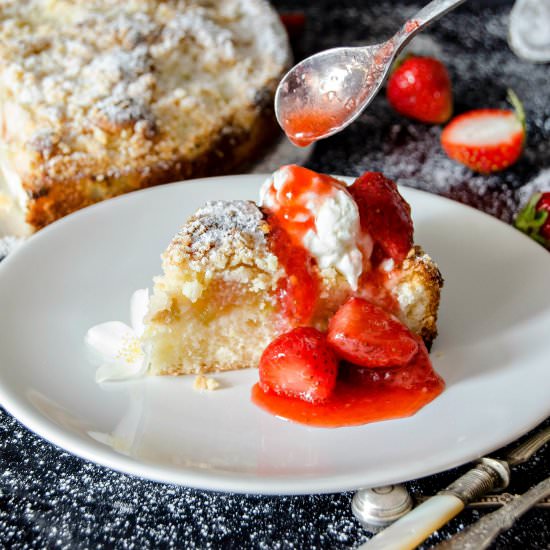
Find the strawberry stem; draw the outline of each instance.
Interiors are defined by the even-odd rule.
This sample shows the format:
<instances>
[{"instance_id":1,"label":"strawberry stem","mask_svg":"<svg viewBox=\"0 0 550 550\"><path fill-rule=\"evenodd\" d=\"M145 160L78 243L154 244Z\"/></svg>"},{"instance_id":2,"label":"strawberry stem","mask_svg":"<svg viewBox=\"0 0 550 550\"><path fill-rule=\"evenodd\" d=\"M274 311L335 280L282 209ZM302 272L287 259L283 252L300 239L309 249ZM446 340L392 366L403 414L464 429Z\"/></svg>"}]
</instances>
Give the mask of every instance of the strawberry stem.
<instances>
[{"instance_id":1,"label":"strawberry stem","mask_svg":"<svg viewBox=\"0 0 550 550\"><path fill-rule=\"evenodd\" d=\"M525 136L526 122L526 118L524 109L523 104L517 95L512 89L507 89L507 99L513 108L515 112L517 118L522 125L524 132Z\"/></svg>"}]
</instances>

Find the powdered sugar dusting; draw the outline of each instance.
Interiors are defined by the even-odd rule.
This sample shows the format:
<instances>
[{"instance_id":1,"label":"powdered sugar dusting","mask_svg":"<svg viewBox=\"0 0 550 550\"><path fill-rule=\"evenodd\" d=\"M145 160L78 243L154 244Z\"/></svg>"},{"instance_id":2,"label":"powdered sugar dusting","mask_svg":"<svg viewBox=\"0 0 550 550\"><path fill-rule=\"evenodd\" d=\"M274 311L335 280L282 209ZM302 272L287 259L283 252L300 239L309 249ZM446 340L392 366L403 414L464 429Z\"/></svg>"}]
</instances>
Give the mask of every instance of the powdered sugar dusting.
<instances>
[{"instance_id":1,"label":"powdered sugar dusting","mask_svg":"<svg viewBox=\"0 0 550 550\"><path fill-rule=\"evenodd\" d=\"M235 200L237 201L211 201L197 211L182 228L172 241L167 251L167 256L172 263L179 263L185 259L189 259L194 264L204 265L208 263L215 265L224 265L230 257L235 256L244 263L248 263L261 261L263 256L267 255L267 247L266 234L269 230L262 213L252 201Z\"/></svg>"},{"instance_id":2,"label":"powdered sugar dusting","mask_svg":"<svg viewBox=\"0 0 550 550\"><path fill-rule=\"evenodd\" d=\"M264 217L255 204L249 201L208 201L205 206L197 211L190 224L186 227L185 232L191 236L191 247L193 251L203 247L218 246L222 244L236 232L250 236L256 242L265 242L265 233L260 229Z\"/></svg>"},{"instance_id":3,"label":"powdered sugar dusting","mask_svg":"<svg viewBox=\"0 0 550 550\"><path fill-rule=\"evenodd\" d=\"M410 54L440 58L443 54L443 49L441 44L427 32L424 32L416 36L406 47L403 52L405 55Z\"/></svg>"},{"instance_id":4,"label":"powdered sugar dusting","mask_svg":"<svg viewBox=\"0 0 550 550\"><path fill-rule=\"evenodd\" d=\"M162 38L159 44L153 48L153 54L158 55L165 51L173 49L184 39L191 38L203 47L205 56L208 61L215 61L218 57L224 61L236 61L236 56L234 42L235 38L231 31L218 25L208 18L208 13L204 8L196 7L182 13L178 13L162 30Z\"/></svg>"},{"instance_id":5,"label":"powdered sugar dusting","mask_svg":"<svg viewBox=\"0 0 550 550\"><path fill-rule=\"evenodd\" d=\"M275 80L283 73L290 57L286 34L277 16L268 4L261 0L231 0L216 3L203 0L160 2L149 0L115 3L105 0L81 2L29 0L25 3L5 2L0 9L0 76L2 80L3 100L18 111L10 118L2 110L6 136L16 150L19 146L24 150L46 132L52 135L59 147L44 150L44 177L70 179L91 171L93 176L106 176L107 164L111 174L123 174L128 166L156 166L200 154L205 145L245 109L256 105L256 94L271 96Z\"/></svg>"},{"instance_id":6,"label":"powdered sugar dusting","mask_svg":"<svg viewBox=\"0 0 550 550\"><path fill-rule=\"evenodd\" d=\"M77 547L204 548L255 548L259 549L324 548L346 549L364 543L371 535L360 526L350 511L351 493L323 495L267 497L238 495L205 492L134 478L88 462L62 451L34 435L0 409L0 485L2 506L0 510L0 544L6 547L28 547L28 538L32 536L32 547L73 548ZM526 515L498 548L529 548L523 533L529 531L538 533L540 541L548 529L546 515L543 511ZM531 478L539 478L546 465L548 454L542 449L529 463L516 467L508 492L519 493L529 488ZM410 483L408 487L415 496L421 497L433 494L455 480L462 471L453 470ZM480 517L480 510L468 508L456 519L430 538L426 547L455 533Z\"/></svg>"},{"instance_id":7,"label":"powdered sugar dusting","mask_svg":"<svg viewBox=\"0 0 550 550\"><path fill-rule=\"evenodd\" d=\"M26 536L32 537L32 548L75 548L79 547L146 548L249 548L282 550L288 548L348 548L369 538L349 511L350 494L295 497L273 497L247 496L198 491L177 486L152 482L122 474L80 459L54 447L28 431L12 418L0 410L0 462L1 472L0 544L6 547L28 546ZM26 530L22 531L14 527L15 518L24 518ZM21 467L12 467L8 459L17 460Z\"/></svg>"}]
</instances>

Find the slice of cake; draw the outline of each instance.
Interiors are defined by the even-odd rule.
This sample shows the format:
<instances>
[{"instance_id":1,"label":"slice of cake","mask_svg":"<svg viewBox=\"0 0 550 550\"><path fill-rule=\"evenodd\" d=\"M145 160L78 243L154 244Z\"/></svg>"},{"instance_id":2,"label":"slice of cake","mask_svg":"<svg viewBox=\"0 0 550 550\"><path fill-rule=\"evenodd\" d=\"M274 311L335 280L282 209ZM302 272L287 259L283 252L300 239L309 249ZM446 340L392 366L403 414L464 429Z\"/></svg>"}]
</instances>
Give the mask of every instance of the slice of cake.
<instances>
[{"instance_id":1,"label":"slice of cake","mask_svg":"<svg viewBox=\"0 0 550 550\"><path fill-rule=\"evenodd\" d=\"M0 2L0 157L0 218L10 205L10 229L19 233L34 231L75 210L107 198L152 185L202 176L227 173L251 158L277 130L272 110L274 90L291 59L287 36L276 12L263 0L188 0L114 2L110 0L30 0Z\"/></svg>"},{"instance_id":2,"label":"slice of cake","mask_svg":"<svg viewBox=\"0 0 550 550\"><path fill-rule=\"evenodd\" d=\"M149 358L149 372L153 374L186 374L256 367L263 351L274 338L299 326L310 326L325 332L329 320L343 303L352 296L363 298L381 307L399 319L429 346L437 334L436 322L442 279L435 262L418 247L413 245L409 206L398 193L395 184L380 174L366 173L349 188L341 181L295 166L280 168L264 185L260 205L246 201L216 201L208 203L191 217L174 238L163 255L163 275L156 277L142 339Z\"/></svg>"}]
</instances>

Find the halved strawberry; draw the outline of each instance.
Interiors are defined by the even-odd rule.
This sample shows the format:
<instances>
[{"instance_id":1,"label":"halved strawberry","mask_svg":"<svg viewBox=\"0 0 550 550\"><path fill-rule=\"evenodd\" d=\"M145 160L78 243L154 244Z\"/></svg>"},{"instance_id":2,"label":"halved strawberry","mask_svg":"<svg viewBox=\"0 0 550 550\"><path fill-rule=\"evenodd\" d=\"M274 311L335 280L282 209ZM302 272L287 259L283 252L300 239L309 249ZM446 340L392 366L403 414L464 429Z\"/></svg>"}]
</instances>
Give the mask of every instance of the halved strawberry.
<instances>
[{"instance_id":1,"label":"halved strawberry","mask_svg":"<svg viewBox=\"0 0 550 550\"><path fill-rule=\"evenodd\" d=\"M514 223L516 227L550 250L550 191L542 193L535 193L523 209L518 214Z\"/></svg>"},{"instance_id":2,"label":"halved strawberry","mask_svg":"<svg viewBox=\"0 0 550 550\"><path fill-rule=\"evenodd\" d=\"M370 235L376 245L380 247L386 257L390 257L398 263L404 260L413 244L413 225L410 213L410 207L400 194L395 183L378 172L364 172L348 189L358 206L362 230Z\"/></svg>"},{"instance_id":3,"label":"halved strawberry","mask_svg":"<svg viewBox=\"0 0 550 550\"><path fill-rule=\"evenodd\" d=\"M340 357L356 365L367 367L379 367L398 366L407 364L417 352L419 347L416 336L404 325L381 308L363 299L354 297L347 300L338 310L329 323L327 338L328 342Z\"/></svg>"},{"instance_id":4,"label":"halved strawberry","mask_svg":"<svg viewBox=\"0 0 550 550\"><path fill-rule=\"evenodd\" d=\"M397 387L408 390L428 387L441 384L442 380L439 376L433 369L430 357L426 347L421 338L418 338L418 351L411 360L406 365L395 367L376 368L378 369L359 367L345 362L341 365L339 376L347 382L353 384L359 384L363 386L371 384L382 385L386 387Z\"/></svg>"},{"instance_id":5,"label":"halved strawberry","mask_svg":"<svg viewBox=\"0 0 550 550\"><path fill-rule=\"evenodd\" d=\"M278 337L269 344L262 354L259 365L260 387L265 391L269 391L311 402L317 402L326 400L334 389L338 370L338 359L326 341L325 335L312 327L299 327Z\"/></svg>"},{"instance_id":6,"label":"halved strawberry","mask_svg":"<svg viewBox=\"0 0 550 550\"><path fill-rule=\"evenodd\" d=\"M448 73L444 65L438 59L427 57L421 57L413 55L403 61L393 72L388 80L387 91L387 98L392 107L399 113L414 119L429 123L444 123L451 117L453 105L451 83Z\"/></svg>"},{"instance_id":7,"label":"halved strawberry","mask_svg":"<svg viewBox=\"0 0 550 550\"><path fill-rule=\"evenodd\" d=\"M525 125L525 117L522 104L514 93L509 91L509 99L516 110L490 109L482 109L470 111L457 116L446 126L441 135L441 145L449 157L480 173L488 173L503 170L516 162L522 153L526 136Z\"/></svg>"}]
</instances>

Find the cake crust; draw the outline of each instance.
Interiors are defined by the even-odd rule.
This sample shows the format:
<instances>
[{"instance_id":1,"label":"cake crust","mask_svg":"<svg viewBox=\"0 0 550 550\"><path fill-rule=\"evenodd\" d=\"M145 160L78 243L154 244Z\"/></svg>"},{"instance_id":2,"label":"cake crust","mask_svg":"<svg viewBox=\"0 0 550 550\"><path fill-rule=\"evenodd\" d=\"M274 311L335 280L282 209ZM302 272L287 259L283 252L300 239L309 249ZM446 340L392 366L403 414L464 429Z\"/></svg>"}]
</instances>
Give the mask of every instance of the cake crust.
<instances>
[{"instance_id":1,"label":"cake crust","mask_svg":"<svg viewBox=\"0 0 550 550\"><path fill-rule=\"evenodd\" d=\"M272 111L258 107L253 125L247 128L227 127L222 135L214 139L211 148L195 158L191 159L184 155L167 162L162 161L143 168L130 167L119 173L109 174L109 168L98 164L92 169L108 175L81 174L71 178L30 177L22 184L29 198L26 208L25 220L35 231L68 214L97 202L129 192L157 185L195 178L236 173L251 159L255 158L277 134L276 122Z\"/></svg>"},{"instance_id":2,"label":"cake crust","mask_svg":"<svg viewBox=\"0 0 550 550\"><path fill-rule=\"evenodd\" d=\"M444 284L444 280L438 266L430 256L424 252L420 246L416 245L412 248L403 264L399 282L394 291L402 309L402 319L409 327L414 332L420 335L429 350L437 335L437 319L440 301L441 290ZM410 300L411 295L416 299Z\"/></svg>"}]
</instances>

